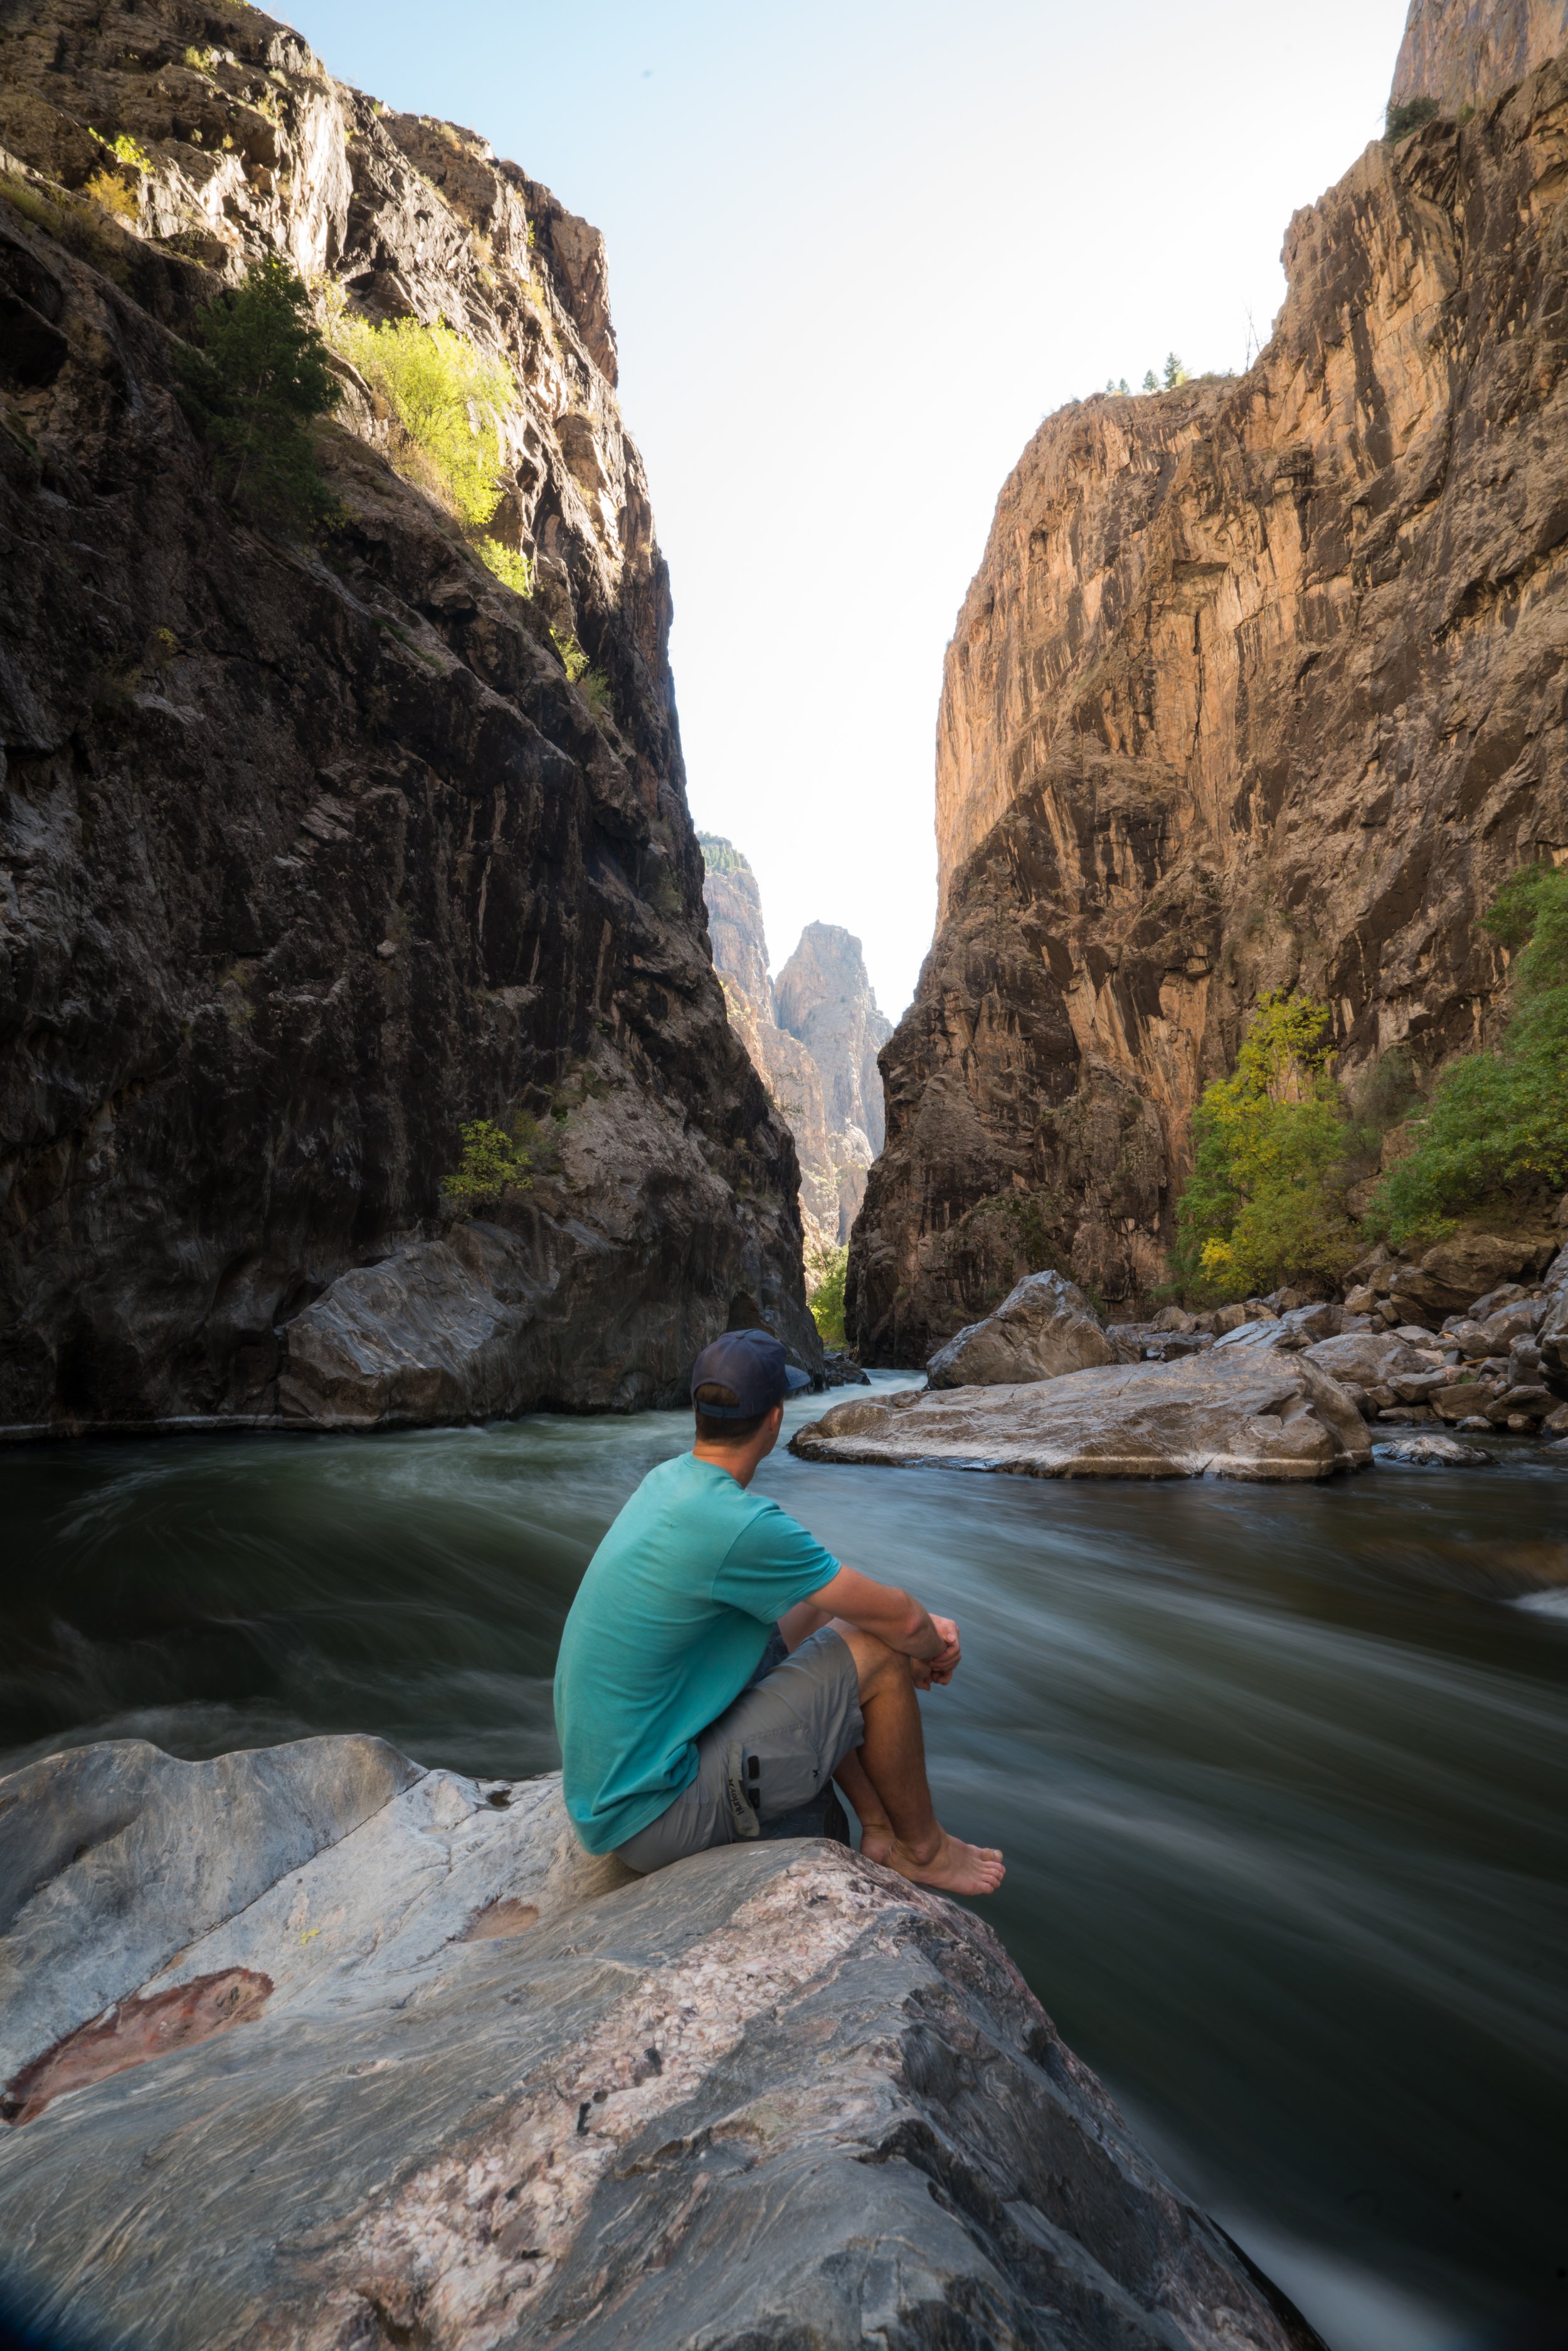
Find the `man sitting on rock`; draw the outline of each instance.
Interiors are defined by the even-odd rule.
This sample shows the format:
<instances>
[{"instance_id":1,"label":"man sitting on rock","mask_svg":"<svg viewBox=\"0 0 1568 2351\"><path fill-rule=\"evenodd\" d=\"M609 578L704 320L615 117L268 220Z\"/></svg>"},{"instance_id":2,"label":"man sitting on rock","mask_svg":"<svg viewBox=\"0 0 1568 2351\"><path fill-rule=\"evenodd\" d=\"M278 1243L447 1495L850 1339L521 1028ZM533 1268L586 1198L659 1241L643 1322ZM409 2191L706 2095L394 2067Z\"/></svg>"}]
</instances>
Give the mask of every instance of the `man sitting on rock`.
<instances>
[{"instance_id":1,"label":"man sitting on rock","mask_svg":"<svg viewBox=\"0 0 1568 2351\"><path fill-rule=\"evenodd\" d=\"M646 1874L689 1854L759 1834L760 1827L824 1794L834 1778L862 1820L863 1853L920 1884L962 1895L992 1892L1004 1876L1002 1854L950 1837L936 1818L925 1773L916 1690L948 1683L960 1660L957 1628L907 1594L843 1566L775 1503L747 1489L780 1434L784 1395L807 1384L768 1332L730 1332L702 1352L691 1374L696 1437L692 1450L655 1467L622 1510L592 1558L565 1625L554 1687L567 1806L583 1844Z\"/></svg>"}]
</instances>

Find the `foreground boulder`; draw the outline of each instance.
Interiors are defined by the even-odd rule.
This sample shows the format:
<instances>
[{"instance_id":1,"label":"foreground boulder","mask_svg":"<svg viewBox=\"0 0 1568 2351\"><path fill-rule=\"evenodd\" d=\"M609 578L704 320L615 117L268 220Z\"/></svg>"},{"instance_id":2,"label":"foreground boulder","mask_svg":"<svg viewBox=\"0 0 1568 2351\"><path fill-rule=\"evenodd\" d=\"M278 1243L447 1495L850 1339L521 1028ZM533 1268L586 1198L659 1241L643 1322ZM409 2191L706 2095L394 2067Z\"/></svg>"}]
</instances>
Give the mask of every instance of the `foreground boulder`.
<instances>
[{"instance_id":1,"label":"foreground boulder","mask_svg":"<svg viewBox=\"0 0 1568 2351\"><path fill-rule=\"evenodd\" d=\"M490 2345L822 2346L1070 2342L1119 2351L1309 2351L1317 2339L1218 2229L1162 2179L978 1920L832 1844L807 1840L727 1848L642 1881L579 1850L551 1778L507 1787L418 1769L376 1740L335 1737L192 1765L127 1741L54 1756L0 1782L0 1884L18 1896L0 1923L0 2054L9 2128L0 2132L0 2238L26 2315L41 2329L136 2342L140 2351L488 2350Z\"/></svg>"},{"instance_id":2,"label":"foreground boulder","mask_svg":"<svg viewBox=\"0 0 1568 2351\"><path fill-rule=\"evenodd\" d=\"M1118 1353L1079 1288L1055 1271L1041 1271L1020 1280L995 1313L964 1328L933 1355L926 1373L935 1390L1051 1379L1088 1367L1115 1363Z\"/></svg>"},{"instance_id":3,"label":"foreground boulder","mask_svg":"<svg viewBox=\"0 0 1568 2351\"><path fill-rule=\"evenodd\" d=\"M1359 1409L1342 1387L1304 1355L1241 1349L1213 1352L1176 1362L1105 1366L1023 1385L967 1388L926 1394L901 1409L879 1409L870 1399L838 1407L797 1432L789 1449L806 1459L999 1470L1042 1477L1219 1477L1264 1481L1316 1479L1370 1461L1370 1443Z\"/></svg>"}]
</instances>

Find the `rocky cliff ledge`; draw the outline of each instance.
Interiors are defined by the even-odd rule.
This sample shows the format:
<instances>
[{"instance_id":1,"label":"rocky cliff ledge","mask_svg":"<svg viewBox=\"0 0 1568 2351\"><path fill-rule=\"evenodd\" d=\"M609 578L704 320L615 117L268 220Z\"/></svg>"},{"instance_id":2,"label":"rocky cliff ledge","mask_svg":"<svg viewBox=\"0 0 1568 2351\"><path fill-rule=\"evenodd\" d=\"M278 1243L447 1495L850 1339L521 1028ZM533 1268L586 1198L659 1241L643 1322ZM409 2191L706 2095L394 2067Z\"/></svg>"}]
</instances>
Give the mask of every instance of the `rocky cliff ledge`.
<instances>
[{"instance_id":1,"label":"rocky cliff ledge","mask_svg":"<svg viewBox=\"0 0 1568 2351\"><path fill-rule=\"evenodd\" d=\"M0 1932L0 2217L7 2292L49 2336L136 2342L143 2351L475 2351L571 2343L575 2351L779 2351L1071 2345L1078 2351L1322 2351L1314 2334L1142 2151L1095 2078L1065 2046L988 1928L967 1912L825 1841L758 1842L696 1856L644 1881L580 1853L551 1781L481 1784L414 1766L376 1739L325 1738L187 1764L136 1741L82 1748L28 1767L0 1787L0 1882L19 1891Z\"/></svg>"},{"instance_id":2,"label":"rocky cliff ledge","mask_svg":"<svg viewBox=\"0 0 1568 2351\"><path fill-rule=\"evenodd\" d=\"M671 603L641 462L621 423L600 237L471 131L389 110L333 79L294 32L249 6L26 0L0 32L0 1425L57 1430L230 1416L361 1425L528 1407L633 1405L674 1391L693 1352L737 1311L816 1355L801 1282L795 1151L727 1022L710 960L665 649ZM393 468L408 456L384 403L346 366L344 404L318 442L341 517L318 546L286 543L237 523L175 395L182 350L203 305L273 252L354 319L444 320L510 376L495 541L535 564L531 599L499 584L440 500ZM442 1228L438 1200L465 1119L537 1120L534 1187L495 1223ZM603 680L586 695L557 647L574 642Z\"/></svg>"},{"instance_id":3,"label":"rocky cliff ledge","mask_svg":"<svg viewBox=\"0 0 1568 2351\"><path fill-rule=\"evenodd\" d=\"M704 835L705 887L715 964L725 984L733 1019L796 1142L800 1165L802 1217L809 1253L846 1244L864 1196L867 1171L885 1140L878 1051L893 1030L875 1002L858 939L841 926L809 924L775 984L771 979L763 912L757 879L743 855L722 837Z\"/></svg>"},{"instance_id":4,"label":"rocky cliff ledge","mask_svg":"<svg viewBox=\"0 0 1568 2351\"><path fill-rule=\"evenodd\" d=\"M1197 1092L1230 1065L1243 1017L1265 989L1299 985L1333 1007L1341 1071L1354 1083L1396 1047L1423 1083L1453 1053L1494 1035L1505 959L1477 923L1500 882L1531 859L1568 856L1568 772L1563 727L1568 615L1568 76L1556 61L1472 113L1370 148L1333 192L1292 220L1284 248L1290 295L1251 371L1140 398L1095 397L1047 419L1009 479L947 655L936 758L942 915L915 1001L883 1055L889 1133L851 1249L848 1327L867 1360L915 1364L1035 1267L1056 1264L1113 1302L1143 1290L1160 1272Z\"/></svg>"},{"instance_id":5,"label":"rocky cliff ledge","mask_svg":"<svg viewBox=\"0 0 1568 2351\"><path fill-rule=\"evenodd\" d=\"M1425 99L1447 114L1457 115L1480 99L1512 88L1568 47L1568 0L1413 0L1396 68L1390 102L1396 109Z\"/></svg>"}]
</instances>

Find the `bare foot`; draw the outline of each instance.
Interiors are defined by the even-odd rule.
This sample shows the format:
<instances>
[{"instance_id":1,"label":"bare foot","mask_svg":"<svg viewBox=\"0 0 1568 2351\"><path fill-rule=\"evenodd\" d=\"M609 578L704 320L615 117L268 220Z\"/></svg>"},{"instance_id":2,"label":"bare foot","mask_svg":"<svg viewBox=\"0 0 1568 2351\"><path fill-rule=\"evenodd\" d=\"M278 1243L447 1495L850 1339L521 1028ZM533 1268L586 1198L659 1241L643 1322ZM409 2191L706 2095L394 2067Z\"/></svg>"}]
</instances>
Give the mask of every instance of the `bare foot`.
<instances>
[{"instance_id":1,"label":"bare foot","mask_svg":"<svg viewBox=\"0 0 1568 2351\"><path fill-rule=\"evenodd\" d=\"M891 1823L884 1820L862 1821L861 1824L862 1834L861 1854L865 1857L877 1863L887 1863L895 1841Z\"/></svg>"},{"instance_id":2,"label":"bare foot","mask_svg":"<svg viewBox=\"0 0 1568 2351\"><path fill-rule=\"evenodd\" d=\"M915 1882L947 1893L975 1895L993 1893L1006 1876L1003 1856L998 1849L978 1847L956 1839L943 1832L941 1844L933 1859L920 1863L894 1838L886 1852L872 1855Z\"/></svg>"}]
</instances>

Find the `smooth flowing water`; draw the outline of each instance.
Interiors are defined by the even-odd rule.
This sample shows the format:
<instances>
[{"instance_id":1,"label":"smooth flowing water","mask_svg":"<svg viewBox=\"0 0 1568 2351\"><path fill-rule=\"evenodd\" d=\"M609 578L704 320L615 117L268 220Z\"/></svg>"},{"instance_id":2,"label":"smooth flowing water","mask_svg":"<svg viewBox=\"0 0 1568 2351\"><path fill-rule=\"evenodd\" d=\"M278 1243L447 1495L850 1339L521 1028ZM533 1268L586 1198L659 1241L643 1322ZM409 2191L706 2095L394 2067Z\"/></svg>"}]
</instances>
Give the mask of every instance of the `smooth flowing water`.
<instances>
[{"instance_id":1,"label":"smooth flowing water","mask_svg":"<svg viewBox=\"0 0 1568 2351\"><path fill-rule=\"evenodd\" d=\"M1522 1447L1490 1471L1382 1470L1323 1489L1062 1484L950 1473L813 1467L777 1454L758 1479L843 1558L959 1617L967 1656L956 1683L924 1702L934 1784L951 1826L1008 1848L1009 1877L986 1911L1071 2042L1103 2074L1164 2159L1303 2304L1335 2351L1447 2351L1448 2346L1561 2340L1552 2324L1515 2337L1509 2319L1562 2305L1568 2267L1568 1464ZM141 1736L188 1757L340 1728L377 1730L423 1761L515 1777L554 1765L549 1680L563 1615L601 1531L648 1467L690 1441L684 1415L559 1419L365 1439L243 1438L43 1448L0 1458L0 1770L82 1739ZM1523 1604L1492 1596L1498 1574L1561 1583Z\"/></svg>"}]
</instances>

